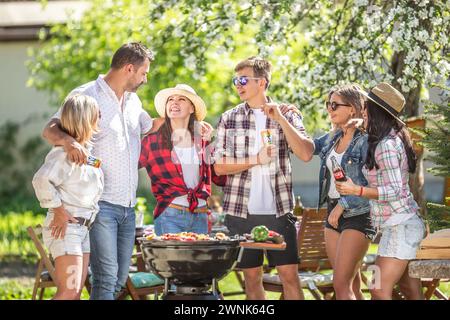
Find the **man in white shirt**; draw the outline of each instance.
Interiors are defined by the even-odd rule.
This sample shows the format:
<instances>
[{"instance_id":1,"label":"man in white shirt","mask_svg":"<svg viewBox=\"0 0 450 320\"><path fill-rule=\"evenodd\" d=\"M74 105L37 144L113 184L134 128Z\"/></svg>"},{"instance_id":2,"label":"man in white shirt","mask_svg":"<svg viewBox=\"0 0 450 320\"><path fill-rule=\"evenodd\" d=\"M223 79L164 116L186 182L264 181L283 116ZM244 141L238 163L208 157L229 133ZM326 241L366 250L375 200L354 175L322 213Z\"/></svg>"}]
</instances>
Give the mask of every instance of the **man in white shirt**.
<instances>
[{"instance_id":1,"label":"man in white shirt","mask_svg":"<svg viewBox=\"0 0 450 320\"><path fill-rule=\"evenodd\" d=\"M93 279L91 299L113 300L125 284L128 274L135 238L135 218L134 207L136 203L136 192L138 181L138 162L140 151L141 136L152 130L153 120L142 107L142 103L135 92L142 85L146 83L150 65L154 58L152 52L140 43L127 43L120 47L113 56L110 69L106 75L100 75L96 80L76 88L71 94L82 93L96 99L100 108L99 132L93 137L94 146L89 154L102 160L101 167L104 174L104 190L99 203L100 210L90 232L91 250L91 267ZM89 152L72 138L60 129L59 110L49 122L43 132L43 137L53 145L62 145L71 161L77 163L85 163Z\"/></svg>"}]
</instances>

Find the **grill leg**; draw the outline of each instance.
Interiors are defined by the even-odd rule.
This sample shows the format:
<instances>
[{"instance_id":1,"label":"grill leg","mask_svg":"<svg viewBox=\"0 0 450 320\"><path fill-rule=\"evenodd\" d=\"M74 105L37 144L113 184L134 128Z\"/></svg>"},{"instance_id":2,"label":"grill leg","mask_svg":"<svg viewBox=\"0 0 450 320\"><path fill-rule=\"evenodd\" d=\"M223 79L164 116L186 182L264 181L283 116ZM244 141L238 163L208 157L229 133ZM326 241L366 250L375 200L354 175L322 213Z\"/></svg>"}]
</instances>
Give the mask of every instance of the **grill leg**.
<instances>
[{"instance_id":1,"label":"grill leg","mask_svg":"<svg viewBox=\"0 0 450 320\"><path fill-rule=\"evenodd\" d=\"M219 294L217 292L217 281L214 277L212 280L212 293L215 295Z\"/></svg>"},{"instance_id":2,"label":"grill leg","mask_svg":"<svg viewBox=\"0 0 450 320\"><path fill-rule=\"evenodd\" d=\"M169 293L169 289L170 285L169 280L170 279L166 278L164 280L164 295L167 295Z\"/></svg>"},{"instance_id":3,"label":"grill leg","mask_svg":"<svg viewBox=\"0 0 450 320\"><path fill-rule=\"evenodd\" d=\"M238 263L240 262L244 251L244 247L240 247L238 257L236 262Z\"/></svg>"}]
</instances>

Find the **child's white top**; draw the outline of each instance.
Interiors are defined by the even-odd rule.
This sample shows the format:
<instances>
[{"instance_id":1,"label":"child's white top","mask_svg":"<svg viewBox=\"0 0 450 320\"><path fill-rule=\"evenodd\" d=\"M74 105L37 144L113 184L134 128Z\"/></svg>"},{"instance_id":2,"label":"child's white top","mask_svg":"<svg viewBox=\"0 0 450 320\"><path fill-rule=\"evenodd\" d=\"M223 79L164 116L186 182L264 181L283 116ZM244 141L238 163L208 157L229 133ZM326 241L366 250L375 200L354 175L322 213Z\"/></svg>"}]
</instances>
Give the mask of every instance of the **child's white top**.
<instances>
[{"instance_id":1,"label":"child's white top","mask_svg":"<svg viewBox=\"0 0 450 320\"><path fill-rule=\"evenodd\" d=\"M34 176L32 183L37 197L42 208L55 208L63 205L66 210L74 216L78 217L89 218L99 210L98 203L103 190L103 174L101 169L88 165L77 165L69 161L63 147L54 147L47 155L44 163Z\"/></svg>"}]
</instances>

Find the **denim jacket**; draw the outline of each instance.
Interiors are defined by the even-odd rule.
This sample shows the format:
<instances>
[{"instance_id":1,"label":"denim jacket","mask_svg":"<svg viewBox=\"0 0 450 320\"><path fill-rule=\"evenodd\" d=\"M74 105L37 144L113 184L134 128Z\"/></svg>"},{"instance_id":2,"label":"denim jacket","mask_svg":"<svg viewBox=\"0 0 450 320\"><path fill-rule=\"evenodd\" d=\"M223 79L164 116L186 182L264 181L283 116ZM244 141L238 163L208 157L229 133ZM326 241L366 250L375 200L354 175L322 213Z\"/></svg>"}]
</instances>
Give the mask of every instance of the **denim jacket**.
<instances>
[{"instance_id":1,"label":"denim jacket","mask_svg":"<svg viewBox=\"0 0 450 320\"><path fill-rule=\"evenodd\" d=\"M368 183L362 172L362 168L365 162L367 151L367 135L358 130L356 130L351 142L343 155L341 165L347 176L351 178L355 184L366 187ZM330 184L330 174L325 161L343 133L342 130L338 130L335 135L332 136L328 133L318 138L314 139L315 147L314 155L320 155L321 163L319 178L319 198L318 209L327 201ZM340 196L338 203L345 209L343 216L346 218L367 213L370 211L370 207L369 200L362 197L351 195Z\"/></svg>"}]
</instances>

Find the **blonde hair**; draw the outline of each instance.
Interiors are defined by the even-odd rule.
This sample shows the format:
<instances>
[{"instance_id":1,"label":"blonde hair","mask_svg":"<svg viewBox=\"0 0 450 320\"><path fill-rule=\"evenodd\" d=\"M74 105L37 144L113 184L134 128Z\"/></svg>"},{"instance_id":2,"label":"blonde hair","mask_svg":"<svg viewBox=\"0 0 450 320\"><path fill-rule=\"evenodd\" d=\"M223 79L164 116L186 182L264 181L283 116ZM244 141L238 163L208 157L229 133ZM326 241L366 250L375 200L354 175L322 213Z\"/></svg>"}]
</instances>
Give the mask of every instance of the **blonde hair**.
<instances>
[{"instance_id":1,"label":"blonde hair","mask_svg":"<svg viewBox=\"0 0 450 320\"><path fill-rule=\"evenodd\" d=\"M98 132L98 128L97 125L99 117L99 106L94 98L81 94L76 94L67 98L63 103L60 122L63 130L81 144L90 144L90 139L94 133Z\"/></svg>"}]
</instances>

